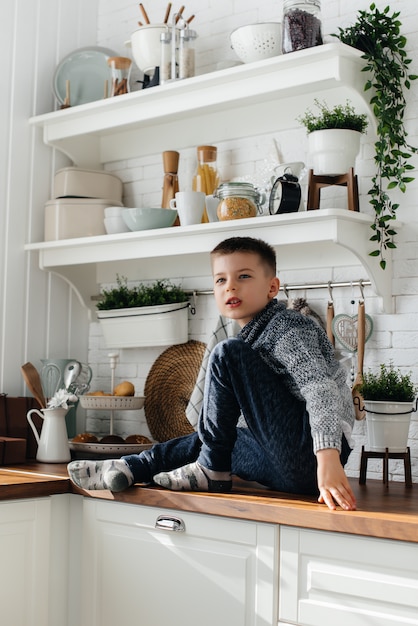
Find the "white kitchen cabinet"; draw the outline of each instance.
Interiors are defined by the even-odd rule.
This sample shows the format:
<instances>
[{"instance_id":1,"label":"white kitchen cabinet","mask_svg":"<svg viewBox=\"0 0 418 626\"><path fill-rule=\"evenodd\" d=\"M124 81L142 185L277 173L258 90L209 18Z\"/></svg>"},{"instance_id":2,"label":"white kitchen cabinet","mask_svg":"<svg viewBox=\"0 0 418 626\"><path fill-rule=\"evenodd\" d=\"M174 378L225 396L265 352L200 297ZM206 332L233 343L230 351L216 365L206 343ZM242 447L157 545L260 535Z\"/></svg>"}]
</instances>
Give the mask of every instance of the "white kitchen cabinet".
<instances>
[{"instance_id":1,"label":"white kitchen cabinet","mask_svg":"<svg viewBox=\"0 0 418 626\"><path fill-rule=\"evenodd\" d=\"M167 624L174 626L211 626L218 624L233 626L277 626L278 546L278 527L270 525L126 504L85 499L83 507L82 626L113 626L118 623L160 626ZM181 526L181 530L173 530L176 524Z\"/></svg>"},{"instance_id":2,"label":"white kitchen cabinet","mask_svg":"<svg viewBox=\"0 0 418 626\"><path fill-rule=\"evenodd\" d=\"M333 623L342 626L418 626L418 544L281 526L280 535L280 558L279 625L289 622L303 626L322 626Z\"/></svg>"},{"instance_id":3,"label":"white kitchen cabinet","mask_svg":"<svg viewBox=\"0 0 418 626\"><path fill-rule=\"evenodd\" d=\"M100 167L106 162L159 153L174 146L179 150L207 142L209 127L211 143L298 127L297 117L313 104L314 99L323 97L330 104L350 100L358 112L366 112L373 126L375 122L369 103L369 92L364 92L365 75L361 70L364 64L360 51L338 42L324 45L167 84L157 87L34 117L29 122L42 130L45 143L64 152L80 167ZM281 270L305 268L325 269L341 266L360 266L356 279L362 276L364 268L386 312L392 311L391 284L391 252L385 251L386 271L380 270L378 257L369 257L373 246L370 241L372 219L365 214L329 209L219 223L132 233L28 244L26 250L39 254L40 267L59 275L73 286L82 303L92 311L91 296L97 293L97 284L114 281L117 273L136 280L210 276L209 252L221 239L233 235L252 235L265 239L278 250Z\"/></svg>"},{"instance_id":4,"label":"white kitchen cabinet","mask_svg":"<svg viewBox=\"0 0 418 626\"><path fill-rule=\"evenodd\" d=\"M67 622L67 592L68 572L67 563L68 545L65 520L68 515L68 496L63 496L47 498L19 500L0 503L0 623L5 626L65 626Z\"/></svg>"}]
</instances>

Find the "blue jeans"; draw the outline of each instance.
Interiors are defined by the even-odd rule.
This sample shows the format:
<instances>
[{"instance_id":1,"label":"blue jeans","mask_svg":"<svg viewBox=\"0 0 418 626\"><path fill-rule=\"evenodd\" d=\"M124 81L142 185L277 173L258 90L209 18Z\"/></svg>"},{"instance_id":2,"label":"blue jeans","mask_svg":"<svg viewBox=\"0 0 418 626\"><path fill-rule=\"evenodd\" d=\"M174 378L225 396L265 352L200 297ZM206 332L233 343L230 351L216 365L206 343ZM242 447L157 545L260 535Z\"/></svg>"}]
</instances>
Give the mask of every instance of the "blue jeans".
<instances>
[{"instance_id":1,"label":"blue jeans","mask_svg":"<svg viewBox=\"0 0 418 626\"><path fill-rule=\"evenodd\" d=\"M221 471L229 471L246 480L258 482L273 489L290 493L317 494L316 459L314 454L308 414L304 403L289 392L283 377L273 371L255 351L240 339L228 339L215 346L209 361L205 385L204 401L199 421L198 432L158 444L140 454L123 457L130 467L136 482L151 483L154 475L162 471L169 471L197 460L206 468ZM341 460L344 465L347 460L350 449L343 436ZM240 412L244 417L249 428L237 427Z\"/></svg>"}]
</instances>

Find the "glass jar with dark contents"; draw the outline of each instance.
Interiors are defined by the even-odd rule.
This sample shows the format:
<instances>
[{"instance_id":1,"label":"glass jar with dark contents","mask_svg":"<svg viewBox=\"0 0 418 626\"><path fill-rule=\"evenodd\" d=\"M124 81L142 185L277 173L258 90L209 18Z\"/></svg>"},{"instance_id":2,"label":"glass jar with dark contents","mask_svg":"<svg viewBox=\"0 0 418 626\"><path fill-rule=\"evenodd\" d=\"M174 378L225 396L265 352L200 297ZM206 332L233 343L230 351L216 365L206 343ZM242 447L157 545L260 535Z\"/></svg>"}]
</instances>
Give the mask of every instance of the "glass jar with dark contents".
<instances>
[{"instance_id":1,"label":"glass jar with dark contents","mask_svg":"<svg viewBox=\"0 0 418 626\"><path fill-rule=\"evenodd\" d=\"M223 221L235 219L242 219L256 216L261 204L265 202L265 194L257 190L252 183L236 182L228 182L220 185L213 195L219 198L220 202L217 209L218 220Z\"/></svg>"},{"instance_id":2,"label":"glass jar with dark contents","mask_svg":"<svg viewBox=\"0 0 418 626\"><path fill-rule=\"evenodd\" d=\"M283 54L323 44L321 28L320 8L320 0L284 0L283 7L282 48Z\"/></svg>"}]
</instances>

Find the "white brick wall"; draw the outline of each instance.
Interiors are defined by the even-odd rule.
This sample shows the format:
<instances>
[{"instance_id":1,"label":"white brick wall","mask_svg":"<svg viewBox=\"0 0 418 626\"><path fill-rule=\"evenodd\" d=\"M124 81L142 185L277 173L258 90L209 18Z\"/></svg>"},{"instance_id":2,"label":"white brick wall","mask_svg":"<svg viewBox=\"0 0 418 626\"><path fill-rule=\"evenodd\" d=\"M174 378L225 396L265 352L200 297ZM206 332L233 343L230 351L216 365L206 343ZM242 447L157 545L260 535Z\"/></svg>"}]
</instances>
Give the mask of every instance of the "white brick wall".
<instances>
[{"instance_id":1,"label":"white brick wall","mask_svg":"<svg viewBox=\"0 0 418 626\"><path fill-rule=\"evenodd\" d=\"M388 275L387 279L392 281L394 297L394 314L381 314L376 299L370 290L366 289L366 311L373 317L374 331L366 346L366 368L391 359L397 365L412 372L418 382L418 319L416 312L418 305L418 249L417 236L418 222L416 214L417 181L411 184L405 195L400 194L399 220L406 224L399 231L394 258L393 278ZM236 60L229 44L229 33L239 25L260 21L276 21L281 19L282 3L276 0L263 0L257 4L249 0L188 0L184 16L197 15L192 25L197 31L197 73L213 71L220 62ZM219 166L224 179L239 176L259 177L275 155L273 139L277 140L285 161L303 160L308 164L305 132L301 130L218 144ZM161 203L162 168L161 157L157 156L108 164L107 168L119 175L125 182L124 202L128 206ZM112 48L121 54L128 53L123 42L127 40L141 18L137 3L119 0L99 0L98 44ZM117 376L135 381L138 393L142 391L150 367L162 350L121 350ZM367 9L371 3L367 0L359 0L353 10L350 3L331 0L322 0L323 33L326 41L331 41L330 34L352 22L358 10ZM399 9L404 33L408 38L407 52L413 60L410 72L418 74L418 6L414 0L391 0L391 12ZM92 323L90 333L89 360L95 372L94 385L108 388L111 381L107 355L98 324ZM361 211L370 212L366 196L373 170L373 138L371 131L364 139L356 167L359 178ZM216 318L216 311L211 297L203 296L198 299L197 315L190 318L190 338L206 341ZM331 269L323 274L310 270L280 274L283 283L358 279L348 268ZM418 145L417 84L408 93L407 126L411 143ZM359 294L356 290L340 289L333 293L336 313L354 313ZM139 419L126 420L126 414L116 417L115 431L123 435L135 432L148 433L144 416L142 411ZM357 423L355 429L355 448L347 467L350 475L358 475L360 449L365 440L364 423ZM187 188L194 166L194 150L181 152L180 187ZM328 298L326 291L290 294L305 297L317 312L324 315ZM418 426L415 414L410 433L414 481L418 483ZM165 0L154 0L144 4L152 22L161 21L166 5ZM88 421L87 428L105 434L109 424L105 417ZM391 462L390 473L393 480L404 480L402 463ZM368 476L381 478L381 464L377 461L369 464ZM323 200L331 206L338 206L344 199L335 194ZM381 10L387 5L387 0L375 2ZM202 288L198 283L186 287ZM351 359L346 362L349 371Z\"/></svg>"}]
</instances>

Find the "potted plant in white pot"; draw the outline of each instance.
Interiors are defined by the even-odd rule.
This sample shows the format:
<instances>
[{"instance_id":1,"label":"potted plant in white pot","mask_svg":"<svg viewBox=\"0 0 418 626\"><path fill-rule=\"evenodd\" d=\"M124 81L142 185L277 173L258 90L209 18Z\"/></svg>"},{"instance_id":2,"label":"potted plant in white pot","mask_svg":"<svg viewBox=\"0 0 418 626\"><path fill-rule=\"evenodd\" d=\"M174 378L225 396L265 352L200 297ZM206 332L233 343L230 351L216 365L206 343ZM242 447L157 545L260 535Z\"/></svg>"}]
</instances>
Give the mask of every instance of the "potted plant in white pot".
<instances>
[{"instance_id":1,"label":"potted plant in white pot","mask_svg":"<svg viewBox=\"0 0 418 626\"><path fill-rule=\"evenodd\" d=\"M129 287L126 278L117 276L117 286L110 289L104 289L101 294L102 298L97 305L98 311L97 315L102 328L106 346L110 348L124 348L177 345L188 341L188 296L181 288L172 284L166 280L158 280L151 284L141 284Z\"/></svg>"},{"instance_id":2,"label":"potted plant in white pot","mask_svg":"<svg viewBox=\"0 0 418 626\"><path fill-rule=\"evenodd\" d=\"M406 451L412 411L416 411L416 401L417 389L411 378L411 374L403 374L399 369L395 369L391 361L389 365L381 364L377 374L370 370L363 374L363 381L358 385L357 390L363 399L365 408L369 449L373 452L384 452L387 448L390 452L401 453ZM355 401L361 403L361 399L357 397Z\"/></svg>"},{"instance_id":3,"label":"potted plant in white pot","mask_svg":"<svg viewBox=\"0 0 418 626\"><path fill-rule=\"evenodd\" d=\"M349 100L344 104L338 104L332 107L315 99L314 102L319 111L316 115L309 109L297 120L306 128L308 135L308 148L315 174L320 175L332 176L346 174L355 165L355 161L360 149L361 134L365 133L368 123L366 113L357 114Z\"/></svg>"}]
</instances>

